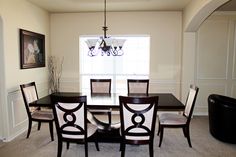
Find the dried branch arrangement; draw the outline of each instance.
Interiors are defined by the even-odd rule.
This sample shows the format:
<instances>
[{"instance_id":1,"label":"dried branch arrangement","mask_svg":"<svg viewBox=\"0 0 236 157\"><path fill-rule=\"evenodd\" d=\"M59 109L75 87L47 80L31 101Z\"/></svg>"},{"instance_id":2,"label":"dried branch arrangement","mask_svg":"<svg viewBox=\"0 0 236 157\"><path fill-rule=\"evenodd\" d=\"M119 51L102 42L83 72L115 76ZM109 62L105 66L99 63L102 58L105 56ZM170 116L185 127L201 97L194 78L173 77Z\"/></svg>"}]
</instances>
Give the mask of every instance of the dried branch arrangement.
<instances>
[{"instance_id":1,"label":"dried branch arrangement","mask_svg":"<svg viewBox=\"0 0 236 157\"><path fill-rule=\"evenodd\" d=\"M49 71L49 88L51 93L58 92L59 92L60 88L60 77L61 79L63 65L64 57L60 59L60 58L54 56L50 56L49 59L49 65L48 63Z\"/></svg>"}]
</instances>

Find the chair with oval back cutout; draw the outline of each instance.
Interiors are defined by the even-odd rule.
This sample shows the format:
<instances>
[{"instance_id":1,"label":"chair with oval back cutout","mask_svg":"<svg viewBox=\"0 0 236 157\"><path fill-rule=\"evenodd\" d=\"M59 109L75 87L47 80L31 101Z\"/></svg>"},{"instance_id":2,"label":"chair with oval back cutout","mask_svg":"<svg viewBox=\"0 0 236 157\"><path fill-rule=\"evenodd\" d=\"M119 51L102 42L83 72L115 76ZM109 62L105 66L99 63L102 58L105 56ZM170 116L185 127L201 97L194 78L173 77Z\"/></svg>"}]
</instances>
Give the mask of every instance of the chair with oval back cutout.
<instances>
[{"instance_id":1,"label":"chair with oval back cutout","mask_svg":"<svg viewBox=\"0 0 236 157\"><path fill-rule=\"evenodd\" d=\"M99 151L99 147L98 145L96 133L97 133L97 126L90 123L87 123L87 96L68 97L58 96L52 96L53 108L54 115L55 117L55 121L58 138L58 150L57 157L61 157L62 152L62 148L63 142L67 142L67 149L69 149L69 143L83 143L85 146L85 157L89 156L88 155L88 138L94 136L95 136L95 143L97 151Z\"/></svg>"},{"instance_id":2,"label":"chair with oval back cutout","mask_svg":"<svg viewBox=\"0 0 236 157\"><path fill-rule=\"evenodd\" d=\"M125 150L126 144L137 145L148 144L149 146L149 151L150 157L153 157L153 148L154 136L156 120L158 104L158 96L150 97L129 97L119 96L120 106L121 131L121 143L120 147L121 153L121 157L125 157Z\"/></svg>"}]
</instances>

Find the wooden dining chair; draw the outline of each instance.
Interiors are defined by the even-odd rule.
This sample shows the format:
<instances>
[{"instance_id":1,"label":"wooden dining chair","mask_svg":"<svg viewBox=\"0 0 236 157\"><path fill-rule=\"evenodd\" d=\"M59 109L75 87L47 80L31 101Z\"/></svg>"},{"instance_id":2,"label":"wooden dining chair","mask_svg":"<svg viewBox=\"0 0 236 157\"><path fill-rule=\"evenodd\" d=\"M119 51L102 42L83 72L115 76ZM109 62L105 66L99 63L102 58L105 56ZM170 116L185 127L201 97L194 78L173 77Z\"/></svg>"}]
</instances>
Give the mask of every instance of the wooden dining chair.
<instances>
[{"instance_id":1,"label":"wooden dining chair","mask_svg":"<svg viewBox=\"0 0 236 157\"><path fill-rule=\"evenodd\" d=\"M157 112L158 104L158 96L150 97L129 97L119 96L120 108L121 130L120 129L121 135L121 143L120 147L121 153L121 157L125 157L125 150L126 144L137 145L148 144L149 146L149 151L150 157L153 157L153 145L155 128Z\"/></svg>"},{"instance_id":2,"label":"wooden dining chair","mask_svg":"<svg viewBox=\"0 0 236 157\"><path fill-rule=\"evenodd\" d=\"M24 102L28 117L28 127L27 138L29 138L33 121L39 122L38 123L38 130L40 130L41 124L41 122L49 123L49 128L52 142L54 140L53 133L53 125L54 117L52 111L42 111L40 107L30 107L29 104L30 103L38 99L38 95L35 82L31 82L29 83L20 85L20 87L23 97Z\"/></svg>"},{"instance_id":3,"label":"wooden dining chair","mask_svg":"<svg viewBox=\"0 0 236 157\"><path fill-rule=\"evenodd\" d=\"M147 96L149 89L149 79L127 79L127 84L128 94L146 94Z\"/></svg>"},{"instance_id":4,"label":"wooden dining chair","mask_svg":"<svg viewBox=\"0 0 236 157\"><path fill-rule=\"evenodd\" d=\"M111 79L90 79L91 95L96 94L111 94ZM110 108L106 109L105 111L105 109L101 110L97 109L92 109L88 110L93 114L98 115L107 115L108 117L108 122L111 126L111 115L112 109Z\"/></svg>"},{"instance_id":5,"label":"wooden dining chair","mask_svg":"<svg viewBox=\"0 0 236 157\"><path fill-rule=\"evenodd\" d=\"M63 142L67 142L67 149L69 149L69 144L72 143L83 143L85 146L85 157L88 157L88 138L94 136L95 136L95 143L97 151L99 151L99 148L97 138L97 126L90 123L87 123L87 96L76 96L78 97L72 96L73 97L67 96L57 96L53 95L51 98L54 105L53 106L53 112L55 117L55 121L58 138L58 146L57 157L61 157L62 152L62 148Z\"/></svg>"},{"instance_id":6,"label":"wooden dining chair","mask_svg":"<svg viewBox=\"0 0 236 157\"><path fill-rule=\"evenodd\" d=\"M161 148L162 140L163 140L164 128L182 128L183 130L184 135L187 139L188 141L189 147L192 147L190 137L190 133L189 129L190 123L192 116L195 103L199 89L199 88L193 85L190 85L190 88L185 105L185 108L183 114L165 113L159 115L159 124L158 135L160 134L159 148L160 146Z\"/></svg>"}]
</instances>

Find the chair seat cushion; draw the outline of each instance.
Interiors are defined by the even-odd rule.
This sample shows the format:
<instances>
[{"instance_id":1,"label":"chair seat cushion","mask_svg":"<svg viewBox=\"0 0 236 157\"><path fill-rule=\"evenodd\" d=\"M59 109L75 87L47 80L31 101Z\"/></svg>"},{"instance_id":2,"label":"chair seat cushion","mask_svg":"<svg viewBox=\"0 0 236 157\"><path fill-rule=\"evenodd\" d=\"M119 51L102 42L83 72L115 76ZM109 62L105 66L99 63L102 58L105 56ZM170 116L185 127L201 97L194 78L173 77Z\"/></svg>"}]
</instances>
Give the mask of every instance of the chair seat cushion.
<instances>
[{"instance_id":1,"label":"chair seat cushion","mask_svg":"<svg viewBox=\"0 0 236 157\"><path fill-rule=\"evenodd\" d=\"M149 140L150 138L150 136L125 136L125 139L128 140Z\"/></svg>"},{"instance_id":2,"label":"chair seat cushion","mask_svg":"<svg viewBox=\"0 0 236 157\"><path fill-rule=\"evenodd\" d=\"M150 136L130 136L126 135L125 138L127 140L138 140L136 141L145 140L150 140ZM121 130L122 129L119 130L120 136L122 135Z\"/></svg>"},{"instance_id":3,"label":"chair seat cushion","mask_svg":"<svg viewBox=\"0 0 236 157\"><path fill-rule=\"evenodd\" d=\"M97 130L97 126L90 123L88 123L87 126L87 137L89 137L93 135L96 131ZM84 139L84 135L74 135L62 134L63 139L64 138L75 139ZM79 130L73 127L70 127L70 130L68 129L65 130L69 131L77 131Z\"/></svg>"},{"instance_id":4,"label":"chair seat cushion","mask_svg":"<svg viewBox=\"0 0 236 157\"><path fill-rule=\"evenodd\" d=\"M164 114L160 114L159 119L160 124L165 125L177 125L186 124L187 120L187 118L180 114L166 113L162 113Z\"/></svg>"},{"instance_id":5,"label":"chair seat cushion","mask_svg":"<svg viewBox=\"0 0 236 157\"><path fill-rule=\"evenodd\" d=\"M54 118L52 111L45 111L37 110L35 111L31 114L31 115L33 119L46 120L53 120Z\"/></svg>"}]
</instances>

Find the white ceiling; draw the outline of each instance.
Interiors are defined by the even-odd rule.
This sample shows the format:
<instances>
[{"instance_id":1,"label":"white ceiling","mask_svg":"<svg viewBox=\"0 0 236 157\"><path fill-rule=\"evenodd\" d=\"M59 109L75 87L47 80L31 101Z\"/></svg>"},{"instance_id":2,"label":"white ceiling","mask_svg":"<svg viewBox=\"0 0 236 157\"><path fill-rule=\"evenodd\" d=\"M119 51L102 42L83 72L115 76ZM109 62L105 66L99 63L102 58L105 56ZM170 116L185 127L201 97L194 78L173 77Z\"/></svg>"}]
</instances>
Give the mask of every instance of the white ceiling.
<instances>
[{"instance_id":1,"label":"white ceiling","mask_svg":"<svg viewBox=\"0 0 236 157\"><path fill-rule=\"evenodd\" d=\"M191 0L107 0L107 11L164 11L176 11L183 10L183 9ZM28 1L49 11L54 13L57 12L79 12L98 11L103 11L104 7L104 0L28 0Z\"/></svg>"}]
</instances>

